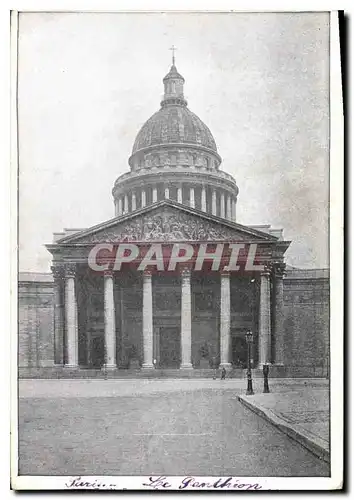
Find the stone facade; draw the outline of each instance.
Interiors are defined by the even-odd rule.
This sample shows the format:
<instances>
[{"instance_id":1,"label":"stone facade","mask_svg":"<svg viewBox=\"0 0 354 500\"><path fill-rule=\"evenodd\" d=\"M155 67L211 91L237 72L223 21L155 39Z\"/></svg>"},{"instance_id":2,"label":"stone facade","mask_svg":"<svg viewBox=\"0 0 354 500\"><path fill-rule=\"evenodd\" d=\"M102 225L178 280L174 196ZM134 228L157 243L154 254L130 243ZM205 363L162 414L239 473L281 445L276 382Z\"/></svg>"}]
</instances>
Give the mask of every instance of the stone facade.
<instances>
[{"instance_id":1,"label":"stone facade","mask_svg":"<svg viewBox=\"0 0 354 500\"><path fill-rule=\"evenodd\" d=\"M18 362L19 368L24 367L52 367L54 364L54 297L53 280L52 276L48 274L22 273L20 277L18 292Z\"/></svg>"},{"instance_id":2,"label":"stone facade","mask_svg":"<svg viewBox=\"0 0 354 500\"><path fill-rule=\"evenodd\" d=\"M304 374L319 376L327 375L329 367L329 324L330 318L329 314L330 308L329 296L330 292L329 283L329 270L299 270L293 269L288 271L284 284L284 316L285 363L294 374L300 366Z\"/></svg>"},{"instance_id":3,"label":"stone facade","mask_svg":"<svg viewBox=\"0 0 354 500\"><path fill-rule=\"evenodd\" d=\"M277 371L276 363L271 373L275 376L327 376L329 359L329 279L327 270L310 270L288 269L284 278L284 367ZM55 343L54 283L51 274L21 274L19 288L19 368L25 373L31 373L22 369L61 366L61 361L65 361L66 355L60 360ZM191 289L191 361L194 368L211 368L214 359L220 363L220 277L214 276L193 277ZM160 275L152 277L153 337L153 356L159 366L168 368L179 367L181 360L180 336L181 322L181 278ZM116 356L118 369L129 369L133 348L138 365L142 365L144 357L142 305L143 301L142 277L138 278L131 275L114 282L116 345ZM80 280L78 362L80 367L101 369L104 363L104 277L93 280ZM248 278L240 279L235 277L231 279L230 290L231 313L230 318L230 361L233 367L244 367L246 353L244 335L249 327L255 334L253 357L253 367L258 365L258 319L253 308L259 304L259 283L250 284ZM160 349L174 351L177 356L165 359ZM170 347L167 340L161 341L163 332L171 333ZM274 351L271 355L271 361L276 362ZM272 336L274 336L274 317L272 323Z\"/></svg>"}]
</instances>

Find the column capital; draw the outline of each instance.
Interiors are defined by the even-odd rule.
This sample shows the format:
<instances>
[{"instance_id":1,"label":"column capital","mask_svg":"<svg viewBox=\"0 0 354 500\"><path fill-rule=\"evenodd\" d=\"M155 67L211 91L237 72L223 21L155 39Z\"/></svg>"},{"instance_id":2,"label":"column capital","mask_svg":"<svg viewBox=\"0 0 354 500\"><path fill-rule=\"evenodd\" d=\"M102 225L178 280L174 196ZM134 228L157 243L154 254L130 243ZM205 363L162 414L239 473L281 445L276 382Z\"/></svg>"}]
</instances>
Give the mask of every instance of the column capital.
<instances>
[{"instance_id":1,"label":"column capital","mask_svg":"<svg viewBox=\"0 0 354 500\"><path fill-rule=\"evenodd\" d=\"M150 278L151 280L152 274L153 274L151 270L144 270L142 273L144 278Z\"/></svg>"},{"instance_id":2,"label":"column capital","mask_svg":"<svg viewBox=\"0 0 354 500\"><path fill-rule=\"evenodd\" d=\"M104 277L105 278L113 278L114 276L114 271L111 269L107 269L103 271Z\"/></svg>"},{"instance_id":3,"label":"column capital","mask_svg":"<svg viewBox=\"0 0 354 500\"><path fill-rule=\"evenodd\" d=\"M53 275L54 281L58 281L66 279L65 278L65 268L63 264L58 264L60 265L55 265L51 266L51 271Z\"/></svg>"},{"instance_id":4,"label":"column capital","mask_svg":"<svg viewBox=\"0 0 354 500\"><path fill-rule=\"evenodd\" d=\"M272 266L268 263L266 265L265 263L264 269L260 274L261 276L269 278L271 274L272 270Z\"/></svg>"},{"instance_id":5,"label":"column capital","mask_svg":"<svg viewBox=\"0 0 354 500\"><path fill-rule=\"evenodd\" d=\"M76 263L67 263L64 265L65 273L65 278L74 278L76 274L77 268Z\"/></svg>"},{"instance_id":6,"label":"column capital","mask_svg":"<svg viewBox=\"0 0 354 500\"><path fill-rule=\"evenodd\" d=\"M220 276L224 278L229 277L230 277L230 271L224 270L223 269L220 273Z\"/></svg>"},{"instance_id":7,"label":"column capital","mask_svg":"<svg viewBox=\"0 0 354 500\"><path fill-rule=\"evenodd\" d=\"M180 267L180 272L182 279L185 279L190 278L191 274L191 270L190 266L185 265Z\"/></svg>"},{"instance_id":8,"label":"column capital","mask_svg":"<svg viewBox=\"0 0 354 500\"><path fill-rule=\"evenodd\" d=\"M286 273L286 264L283 262L274 262L273 264L273 268L275 277L280 279L283 278Z\"/></svg>"}]
</instances>

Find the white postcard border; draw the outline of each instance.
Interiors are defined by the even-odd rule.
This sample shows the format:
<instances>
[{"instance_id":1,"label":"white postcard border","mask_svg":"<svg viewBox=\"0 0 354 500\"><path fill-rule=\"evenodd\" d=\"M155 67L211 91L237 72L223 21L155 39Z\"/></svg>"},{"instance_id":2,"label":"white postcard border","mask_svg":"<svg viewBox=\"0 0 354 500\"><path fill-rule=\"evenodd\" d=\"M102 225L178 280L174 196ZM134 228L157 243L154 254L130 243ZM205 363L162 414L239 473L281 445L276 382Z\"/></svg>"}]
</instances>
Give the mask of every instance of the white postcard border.
<instances>
[{"instance_id":1,"label":"white postcard border","mask_svg":"<svg viewBox=\"0 0 354 500\"><path fill-rule=\"evenodd\" d=\"M330 358L331 365L331 478L232 477L233 484L259 484L263 490L325 490L339 488L343 477L343 160L343 148L344 128L343 120L338 25L338 13L334 10L331 14L330 33L330 99L331 103L330 118L330 236L331 316L330 322L331 340ZM16 113L17 109L15 88L17 83L17 11L12 12L11 54L11 184L12 188L11 207L11 283L12 287L11 306L11 450L12 488L18 490L49 490L68 489L70 484L78 476L18 476L17 389L17 334L17 289L17 260L15 256L17 249L17 171L18 164L17 151L17 126ZM82 476L80 481L102 485L98 489L131 489L136 490L147 489L151 490L152 486L143 486L149 481L148 477L132 476ZM38 10L55 11L54 4L58 5L57 10L80 11L80 6L72 8L79 3L63 1L51 2L49 10L47 2L37 2L35 10L26 2L16 2L16 8L25 11ZM96 1L86 1L84 11L116 10L116 2L100 2L98 10ZM162 489L178 489L185 477L169 476L165 479L172 487ZM143 10L144 2L125 2L121 2L122 10L126 4L128 10ZM236 10L245 11L262 10L262 2L247 2L248 8ZM285 9L289 11L309 10L309 2L297 2L296 7ZM220 478L216 477L195 477L196 482L213 484ZM154 10L177 10L173 7L176 3L172 1L168 8L162 6L162 2L158 2ZM234 2L222 2L218 4L217 11L230 9ZM178 10L191 10L191 2L178 2ZM187 487L194 491L201 489L219 489L212 486ZM310 9L324 11L329 2L323 2L320 8ZM108 483L114 487L102 487ZM96 489L91 486L84 489ZM250 9L250 5L258 5ZM231 489L225 486L223 490ZM306 4L306 9L301 6Z\"/></svg>"}]
</instances>

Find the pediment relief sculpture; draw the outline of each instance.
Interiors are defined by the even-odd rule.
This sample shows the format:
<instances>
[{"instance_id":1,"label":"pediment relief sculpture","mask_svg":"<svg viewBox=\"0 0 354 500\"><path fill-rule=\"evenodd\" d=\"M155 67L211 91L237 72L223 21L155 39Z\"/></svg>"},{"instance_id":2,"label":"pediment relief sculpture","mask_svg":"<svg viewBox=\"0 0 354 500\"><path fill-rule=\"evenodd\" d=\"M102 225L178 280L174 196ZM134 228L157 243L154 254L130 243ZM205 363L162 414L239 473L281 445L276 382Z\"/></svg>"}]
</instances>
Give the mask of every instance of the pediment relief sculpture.
<instances>
[{"instance_id":1,"label":"pediment relief sculpture","mask_svg":"<svg viewBox=\"0 0 354 500\"><path fill-rule=\"evenodd\" d=\"M76 241L80 241L89 243L110 242L160 241L164 242L175 241L214 241L226 239L241 241L251 239L248 235L221 225L182 213L169 211L160 213L143 215L133 220L100 230L93 234L84 235Z\"/></svg>"}]
</instances>

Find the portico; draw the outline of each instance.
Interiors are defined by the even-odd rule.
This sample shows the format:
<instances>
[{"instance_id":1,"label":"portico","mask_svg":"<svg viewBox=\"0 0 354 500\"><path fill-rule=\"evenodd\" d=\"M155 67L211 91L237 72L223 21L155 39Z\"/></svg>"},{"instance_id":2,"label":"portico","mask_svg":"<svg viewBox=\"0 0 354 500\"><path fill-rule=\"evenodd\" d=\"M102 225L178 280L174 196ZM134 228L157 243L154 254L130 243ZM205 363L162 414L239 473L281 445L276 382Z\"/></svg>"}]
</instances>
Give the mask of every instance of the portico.
<instances>
[{"instance_id":1,"label":"portico","mask_svg":"<svg viewBox=\"0 0 354 500\"><path fill-rule=\"evenodd\" d=\"M161 244L161 253L165 255L171 246L168 239L173 237L171 221L175 221L180 210L188 211L189 227L204 223L195 209L183 207L168 199L153 207L145 207L139 218L132 214L122 223L119 217L103 227L98 227L69 236L48 247L55 257L53 267L56 293L55 318L55 362L69 368L94 367L109 370L128 368L133 358L142 370L150 370L156 367L170 367L190 370L201 365L209 367L217 365L228 369L243 362L242 338L249 327L254 331L257 342L254 351L254 363L282 362L282 299L280 251L288 245L268 235L262 235L262 251L267 260L267 266L255 266L256 271L242 273L234 261L231 272L221 256L219 270L213 270L221 235L225 238L225 229L209 220L206 236L212 236L217 243L188 240L190 245L202 247L208 266L197 265L198 253L188 262L178 263L174 266L157 264L140 271L141 264L134 266L105 269L101 272L90 268L88 257L95 243L103 247L103 240L112 246L112 242L127 241L125 233L135 227L135 233L130 232L130 239L146 251L147 241L137 233L137 228L160 216L162 233L154 236ZM244 247L261 238L259 233L245 228L243 235L240 225L229 222L229 241L242 241ZM271 318L276 310L276 322ZM203 218L211 217L203 214Z\"/></svg>"}]
</instances>

